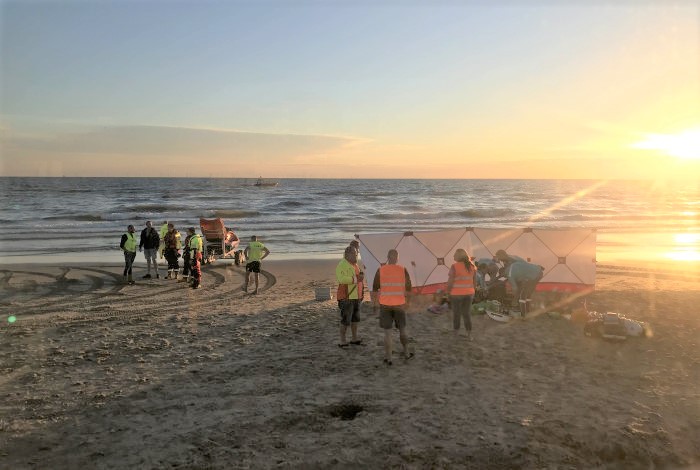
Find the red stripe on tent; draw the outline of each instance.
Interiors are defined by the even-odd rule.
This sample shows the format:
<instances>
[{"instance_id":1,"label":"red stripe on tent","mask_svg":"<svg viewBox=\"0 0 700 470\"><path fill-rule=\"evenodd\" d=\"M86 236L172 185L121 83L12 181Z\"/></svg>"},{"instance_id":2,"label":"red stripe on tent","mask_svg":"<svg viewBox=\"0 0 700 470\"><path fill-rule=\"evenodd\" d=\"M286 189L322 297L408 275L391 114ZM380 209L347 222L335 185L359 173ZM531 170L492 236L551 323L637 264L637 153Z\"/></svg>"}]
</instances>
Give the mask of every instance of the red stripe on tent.
<instances>
[{"instance_id":1,"label":"red stripe on tent","mask_svg":"<svg viewBox=\"0 0 700 470\"><path fill-rule=\"evenodd\" d=\"M540 282L536 287L536 291L541 292L594 292L594 285L570 283ZM447 283L439 283L435 284L427 285L413 288L413 294L433 294L440 290L445 291L447 287Z\"/></svg>"},{"instance_id":2,"label":"red stripe on tent","mask_svg":"<svg viewBox=\"0 0 700 470\"><path fill-rule=\"evenodd\" d=\"M418 294L433 294L440 290L445 291L447 287L447 283L437 283L439 284L434 284L417 287L413 287L413 293Z\"/></svg>"}]
</instances>

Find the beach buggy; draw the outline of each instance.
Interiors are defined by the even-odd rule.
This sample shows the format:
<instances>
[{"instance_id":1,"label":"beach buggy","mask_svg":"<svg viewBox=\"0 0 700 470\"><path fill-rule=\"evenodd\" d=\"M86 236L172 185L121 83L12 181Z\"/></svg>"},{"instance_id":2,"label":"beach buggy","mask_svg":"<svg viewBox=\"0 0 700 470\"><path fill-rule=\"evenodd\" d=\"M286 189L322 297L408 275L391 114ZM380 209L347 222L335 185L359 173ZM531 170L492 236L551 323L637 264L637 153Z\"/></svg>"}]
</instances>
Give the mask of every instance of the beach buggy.
<instances>
[{"instance_id":1,"label":"beach buggy","mask_svg":"<svg viewBox=\"0 0 700 470\"><path fill-rule=\"evenodd\" d=\"M203 264L214 262L217 258L233 258L237 265L243 262L243 252L237 249L240 243L240 240L234 231L225 226L224 221L220 218L210 219L200 218L200 227L203 238Z\"/></svg>"}]
</instances>

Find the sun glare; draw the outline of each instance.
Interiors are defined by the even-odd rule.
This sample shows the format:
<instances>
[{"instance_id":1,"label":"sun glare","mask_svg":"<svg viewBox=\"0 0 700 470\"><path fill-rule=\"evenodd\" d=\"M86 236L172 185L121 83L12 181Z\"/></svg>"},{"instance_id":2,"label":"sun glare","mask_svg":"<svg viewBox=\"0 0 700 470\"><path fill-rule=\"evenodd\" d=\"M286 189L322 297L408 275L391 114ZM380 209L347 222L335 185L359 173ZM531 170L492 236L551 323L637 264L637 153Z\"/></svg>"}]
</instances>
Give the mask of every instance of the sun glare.
<instances>
[{"instance_id":1,"label":"sun glare","mask_svg":"<svg viewBox=\"0 0 700 470\"><path fill-rule=\"evenodd\" d=\"M675 234L674 239L675 245L674 249L666 254L667 258L677 261L694 261L692 262L700 261L700 234L690 233L684 233L682 234Z\"/></svg>"},{"instance_id":2,"label":"sun glare","mask_svg":"<svg viewBox=\"0 0 700 470\"><path fill-rule=\"evenodd\" d=\"M633 144L632 147L642 149L657 150L671 156L683 159L700 159L700 128L685 131L675 135L661 134L649 134L645 140Z\"/></svg>"}]
</instances>

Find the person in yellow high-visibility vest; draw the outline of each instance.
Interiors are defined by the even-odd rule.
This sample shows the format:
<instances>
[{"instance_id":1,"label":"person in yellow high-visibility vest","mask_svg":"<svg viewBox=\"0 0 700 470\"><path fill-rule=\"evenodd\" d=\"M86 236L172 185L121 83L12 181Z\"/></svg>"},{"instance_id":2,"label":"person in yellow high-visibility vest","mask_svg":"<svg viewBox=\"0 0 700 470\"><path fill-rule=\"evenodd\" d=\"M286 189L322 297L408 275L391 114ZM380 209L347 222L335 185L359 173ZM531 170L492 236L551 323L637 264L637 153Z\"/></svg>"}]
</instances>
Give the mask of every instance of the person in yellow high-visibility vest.
<instances>
[{"instance_id":1,"label":"person in yellow high-visibility vest","mask_svg":"<svg viewBox=\"0 0 700 470\"><path fill-rule=\"evenodd\" d=\"M124 282L130 284L134 284L132 273L132 269L135 258L138 245L135 234L135 227L132 225L128 225L127 232L122 235L120 243L120 248L123 250L125 262L125 266L123 272Z\"/></svg>"},{"instance_id":2,"label":"person in yellow high-visibility vest","mask_svg":"<svg viewBox=\"0 0 700 470\"><path fill-rule=\"evenodd\" d=\"M340 340L339 347L346 348L350 345L361 345L362 341L357 336L358 325L360 321L360 301L363 295L363 274L357 264L357 252L354 247L349 246L345 249L343 259L339 262L336 268L336 278L338 285L336 296L340 313ZM348 326L350 327L352 338L350 342L347 342L346 335Z\"/></svg>"},{"instance_id":3,"label":"person in yellow high-visibility vest","mask_svg":"<svg viewBox=\"0 0 700 470\"><path fill-rule=\"evenodd\" d=\"M169 222L166 220L161 226L159 230L160 242L159 249L160 259L163 259L164 257L165 244L164 240L165 236L168 232L168 226Z\"/></svg>"},{"instance_id":4,"label":"person in yellow high-visibility vest","mask_svg":"<svg viewBox=\"0 0 700 470\"><path fill-rule=\"evenodd\" d=\"M408 360L414 356L414 352L408 352L408 336L406 332L406 310L408 306L412 289L411 279L406 268L398 264L398 250L390 249L387 256L387 262L378 269L374 277L371 295L374 307L379 303L380 313L379 323L384 332L384 344L385 354L384 363L392 366L392 345L391 330L394 325L399 329L400 341L403 347L403 357Z\"/></svg>"},{"instance_id":5,"label":"person in yellow high-visibility vest","mask_svg":"<svg viewBox=\"0 0 700 470\"><path fill-rule=\"evenodd\" d=\"M250 280L251 274L254 274L255 291L252 293L257 295L259 286L259 275L261 267L261 261L267 257L270 253L269 249L265 247L263 243L259 241L257 236L253 235L250 241L244 251L245 256L247 260L246 269L245 285L243 289L246 293L248 291L248 287Z\"/></svg>"},{"instance_id":6,"label":"person in yellow high-visibility vest","mask_svg":"<svg viewBox=\"0 0 700 470\"><path fill-rule=\"evenodd\" d=\"M195 233L194 226L188 229L189 240L184 250L189 250L189 257L191 265L190 266L193 279L192 288L198 290L201 286L201 265L203 257L203 243L201 235Z\"/></svg>"}]
</instances>

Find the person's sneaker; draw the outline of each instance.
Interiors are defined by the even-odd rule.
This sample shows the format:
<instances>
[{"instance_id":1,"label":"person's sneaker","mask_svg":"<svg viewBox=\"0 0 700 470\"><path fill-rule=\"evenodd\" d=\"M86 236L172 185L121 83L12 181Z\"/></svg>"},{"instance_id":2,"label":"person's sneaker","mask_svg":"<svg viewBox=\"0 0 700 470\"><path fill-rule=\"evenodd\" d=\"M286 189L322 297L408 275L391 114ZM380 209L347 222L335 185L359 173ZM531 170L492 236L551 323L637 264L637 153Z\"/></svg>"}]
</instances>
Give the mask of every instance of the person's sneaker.
<instances>
[{"instance_id":1,"label":"person's sneaker","mask_svg":"<svg viewBox=\"0 0 700 470\"><path fill-rule=\"evenodd\" d=\"M148 274L147 274L141 277L144 279L151 279L151 277L150 273Z\"/></svg>"}]
</instances>

